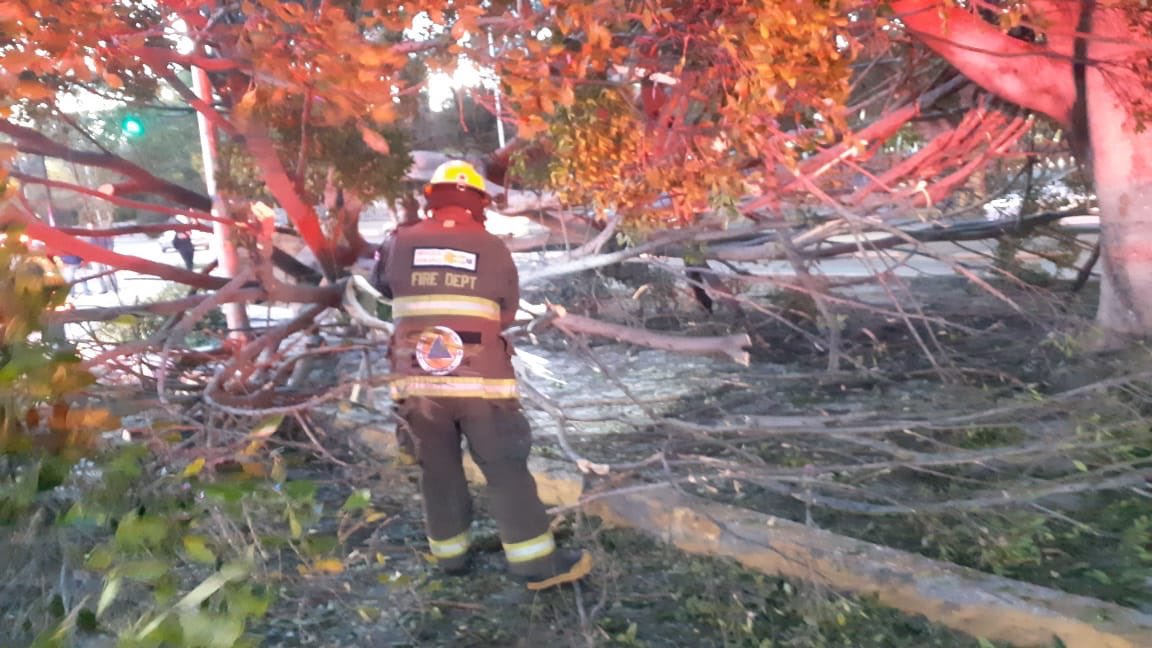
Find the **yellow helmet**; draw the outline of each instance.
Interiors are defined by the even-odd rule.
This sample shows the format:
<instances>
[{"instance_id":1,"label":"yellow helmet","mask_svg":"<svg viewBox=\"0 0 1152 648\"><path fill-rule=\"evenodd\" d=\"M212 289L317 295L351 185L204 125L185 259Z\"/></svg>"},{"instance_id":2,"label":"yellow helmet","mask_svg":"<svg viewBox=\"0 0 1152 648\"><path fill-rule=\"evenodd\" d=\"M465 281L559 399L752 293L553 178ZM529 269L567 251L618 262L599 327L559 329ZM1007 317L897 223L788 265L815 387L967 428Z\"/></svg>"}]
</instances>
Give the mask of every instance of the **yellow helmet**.
<instances>
[{"instance_id":1,"label":"yellow helmet","mask_svg":"<svg viewBox=\"0 0 1152 648\"><path fill-rule=\"evenodd\" d=\"M472 165L467 162L458 160L450 160L437 167L429 181L427 189L440 185L449 185L461 188L468 187L488 196L488 193L484 178Z\"/></svg>"}]
</instances>

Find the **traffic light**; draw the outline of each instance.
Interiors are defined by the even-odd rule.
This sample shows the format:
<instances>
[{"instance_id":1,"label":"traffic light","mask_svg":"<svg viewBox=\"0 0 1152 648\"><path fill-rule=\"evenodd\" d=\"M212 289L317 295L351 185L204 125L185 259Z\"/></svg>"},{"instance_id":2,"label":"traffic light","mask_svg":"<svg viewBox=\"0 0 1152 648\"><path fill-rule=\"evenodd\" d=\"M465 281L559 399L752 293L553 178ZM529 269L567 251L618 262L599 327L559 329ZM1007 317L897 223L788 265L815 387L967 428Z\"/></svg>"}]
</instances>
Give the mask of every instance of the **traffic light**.
<instances>
[{"instance_id":1,"label":"traffic light","mask_svg":"<svg viewBox=\"0 0 1152 648\"><path fill-rule=\"evenodd\" d=\"M138 116L129 114L125 116L121 121L120 125L123 133L130 137L139 137L144 135L146 129L143 121Z\"/></svg>"}]
</instances>

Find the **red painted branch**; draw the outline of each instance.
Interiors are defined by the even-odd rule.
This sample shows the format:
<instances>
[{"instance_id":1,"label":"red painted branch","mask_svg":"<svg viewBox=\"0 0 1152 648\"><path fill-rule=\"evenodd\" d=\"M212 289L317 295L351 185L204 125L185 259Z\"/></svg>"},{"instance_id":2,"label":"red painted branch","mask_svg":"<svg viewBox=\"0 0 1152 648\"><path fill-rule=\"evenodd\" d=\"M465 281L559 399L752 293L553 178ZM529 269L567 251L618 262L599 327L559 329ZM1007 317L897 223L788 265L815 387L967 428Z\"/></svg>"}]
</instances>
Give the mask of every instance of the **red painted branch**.
<instances>
[{"instance_id":1,"label":"red painted branch","mask_svg":"<svg viewBox=\"0 0 1152 648\"><path fill-rule=\"evenodd\" d=\"M935 0L894 0L890 4L911 35L949 62L972 81L1009 102L1043 113L1065 126L1071 124L1073 105L1076 97L1070 57L1055 52L1046 47L1014 38L966 10L950 3L943 7Z\"/></svg>"},{"instance_id":2,"label":"red painted branch","mask_svg":"<svg viewBox=\"0 0 1152 648\"><path fill-rule=\"evenodd\" d=\"M82 165L98 167L110 170L129 178L138 184L140 192L167 197L181 204L204 211L210 210L211 204L209 197L176 184L160 179L142 167L118 156L102 152L76 150L56 142L34 130L5 120L0 120L0 133L13 139L17 149L24 153L55 158Z\"/></svg>"},{"instance_id":3,"label":"red painted branch","mask_svg":"<svg viewBox=\"0 0 1152 648\"><path fill-rule=\"evenodd\" d=\"M140 188L133 182L131 187L117 185L114 192L110 195L97 190L70 183L37 177L19 171L11 170L9 175L25 184L35 184L47 187L71 191L104 200L114 205L169 215L185 215L199 219L211 220L214 218L209 212L186 208L178 208L125 198L115 194L122 193L136 193Z\"/></svg>"},{"instance_id":4,"label":"red painted branch","mask_svg":"<svg viewBox=\"0 0 1152 648\"><path fill-rule=\"evenodd\" d=\"M335 261L332 248L320 225L316 212L301 196L296 184L288 174L271 139L260 127L250 123L245 130L249 150L258 167L262 170L267 188L287 214L288 218L329 277L335 276Z\"/></svg>"},{"instance_id":5,"label":"red painted branch","mask_svg":"<svg viewBox=\"0 0 1152 648\"><path fill-rule=\"evenodd\" d=\"M72 254L89 261L106 265L110 267L131 271L172 281L194 287L206 289L217 289L226 283L225 279L202 274L132 256L116 253L62 232L42 222L21 209L10 209L0 216L0 226L14 223L24 226L25 232L31 239L42 242L55 254Z\"/></svg>"}]
</instances>

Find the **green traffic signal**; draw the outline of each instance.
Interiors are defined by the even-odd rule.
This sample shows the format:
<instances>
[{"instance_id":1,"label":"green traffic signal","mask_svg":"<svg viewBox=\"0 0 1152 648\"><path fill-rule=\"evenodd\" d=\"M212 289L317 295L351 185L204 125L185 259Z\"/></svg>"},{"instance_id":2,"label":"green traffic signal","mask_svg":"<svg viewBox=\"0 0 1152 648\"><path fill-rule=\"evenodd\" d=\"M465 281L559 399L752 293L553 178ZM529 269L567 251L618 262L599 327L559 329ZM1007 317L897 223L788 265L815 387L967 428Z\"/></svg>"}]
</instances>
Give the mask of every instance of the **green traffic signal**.
<instances>
[{"instance_id":1,"label":"green traffic signal","mask_svg":"<svg viewBox=\"0 0 1152 648\"><path fill-rule=\"evenodd\" d=\"M121 129L128 137L137 137L142 136L145 132L145 126L143 122L138 116L132 115L126 115L121 121Z\"/></svg>"}]
</instances>

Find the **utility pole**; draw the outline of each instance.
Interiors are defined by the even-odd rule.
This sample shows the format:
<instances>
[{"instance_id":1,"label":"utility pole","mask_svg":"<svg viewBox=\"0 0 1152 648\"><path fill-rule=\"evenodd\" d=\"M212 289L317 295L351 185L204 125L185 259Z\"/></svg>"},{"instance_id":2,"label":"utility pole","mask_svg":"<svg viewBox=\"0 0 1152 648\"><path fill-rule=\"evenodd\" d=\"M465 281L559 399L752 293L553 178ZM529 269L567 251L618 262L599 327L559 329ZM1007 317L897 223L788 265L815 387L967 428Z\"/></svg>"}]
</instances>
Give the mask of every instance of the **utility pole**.
<instances>
[{"instance_id":1,"label":"utility pole","mask_svg":"<svg viewBox=\"0 0 1152 648\"><path fill-rule=\"evenodd\" d=\"M217 273L230 279L239 272L239 260L232 236L231 217L226 204L218 192L215 178L217 167L218 136L216 129L202 111L196 111L202 155L205 185L212 202L213 227L212 248L218 262ZM245 303L229 303L222 306L229 332L228 339L240 342L246 342L250 326ZM193 78L193 89L196 95L210 107L213 102L213 91L207 72L202 68L194 66L192 70Z\"/></svg>"}]
</instances>

